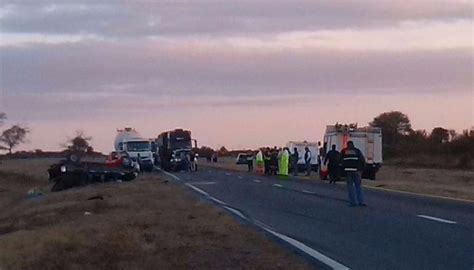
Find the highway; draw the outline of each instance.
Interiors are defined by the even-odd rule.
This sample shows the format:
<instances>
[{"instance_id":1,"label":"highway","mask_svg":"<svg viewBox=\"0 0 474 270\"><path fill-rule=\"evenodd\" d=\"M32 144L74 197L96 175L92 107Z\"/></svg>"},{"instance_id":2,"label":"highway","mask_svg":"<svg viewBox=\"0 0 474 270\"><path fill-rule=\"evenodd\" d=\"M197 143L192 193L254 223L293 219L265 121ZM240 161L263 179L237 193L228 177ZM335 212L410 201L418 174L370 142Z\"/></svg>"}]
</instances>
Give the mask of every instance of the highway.
<instances>
[{"instance_id":1,"label":"highway","mask_svg":"<svg viewBox=\"0 0 474 270\"><path fill-rule=\"evenodd\" d=\"M331 185L326 182L310 182L296 179L280 180L278 178L212 168L200 167L201 171L173 173L173 177L200 198L227 210L242 222L254 225L285 248L292 249L308 259L317 269L474 269L474 203L464 202L377 190L364 189L367 207L348 207L345 185Z\"/></svg>"}]
</instances>

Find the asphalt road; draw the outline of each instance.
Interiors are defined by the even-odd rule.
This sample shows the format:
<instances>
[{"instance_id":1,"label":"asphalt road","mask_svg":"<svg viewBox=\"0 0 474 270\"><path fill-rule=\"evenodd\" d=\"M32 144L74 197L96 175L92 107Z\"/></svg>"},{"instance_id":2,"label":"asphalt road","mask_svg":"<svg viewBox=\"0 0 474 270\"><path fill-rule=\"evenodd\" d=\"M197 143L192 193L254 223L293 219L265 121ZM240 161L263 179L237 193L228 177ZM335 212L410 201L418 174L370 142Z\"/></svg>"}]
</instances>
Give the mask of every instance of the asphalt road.
<instances>
[{"instance_id":1,"label":"asphalt road","mask_svg":"<svg viewBox=\"0 0 474 270\"><path fill-rule=\"evenodd\" d=\"M198 195L228 210L265 230L286 248L292 248L311 260L316 265L322 265L329 269L458 269L474 270L474 204L449 200L375 190L364 189L367 207L348 207L344 185L330 185L326 182L310 183L294 179L283 181L275 177L267 177L244 173L201 167L201 171L190 173L182 172L173 174Z\"/></svg>"}]
</instances>

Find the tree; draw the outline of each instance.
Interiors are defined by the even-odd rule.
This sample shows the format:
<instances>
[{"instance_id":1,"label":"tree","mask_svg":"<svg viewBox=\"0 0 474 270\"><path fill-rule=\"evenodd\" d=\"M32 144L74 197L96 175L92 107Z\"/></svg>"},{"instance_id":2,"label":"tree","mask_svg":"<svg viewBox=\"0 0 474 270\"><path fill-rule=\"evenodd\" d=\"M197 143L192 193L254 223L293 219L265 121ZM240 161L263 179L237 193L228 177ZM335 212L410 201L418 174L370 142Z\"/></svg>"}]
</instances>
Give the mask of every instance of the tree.
<instances>
[{"instance_id":1,"label":"tree","mask_svg":"<svg viewBox=\"0 0 474 270\"><path fill-rule=\"evenodd\" d=\"M224 147L226 146L222 146L218 151L218 154L221 156L226 156L228 154L228 150Z\"/></svg>"},{"instance_id":2,"label":"tree","mask_svg":"<svg viewBox=\"0 0 474 270\"><path fill-rule=\"evenodd\" d=\"M430 135L430 138L433 142L441 144L441 143L448 142L450 137L450 134L448 130L441 127L435 127L432 131Z\"/></svg>"},{"instance_id":3,"label":"tree","mask_svg":"<svg viewBox=\"0 0 474 270\"><path fill-rule=\"evenodd\" d=\"M93 152L93 149L89 142L92 140L92 137L88 136L85 135L83 131L76 131L76 133L75 137L71 138L68 139L67 143L63 145L68 151L76 153L88 153Z\"/></svg>"},{"instance_id":4,"label":"tree","mask_svg":"<svg viewBox=\"0 0 474 270\"><path fill-rule=\"evenodd\" d=\"M10 154L12 154L12 150L17 146L22 143L26 143L26 137L29 132L28 128L19 126L20 125L15 125L10 128L2 132L2 134L0 137L0 143L4 144L5 146L4 148L9 151Z\"/></svg>"},{"instance_id":5,"label":"tree","mask_svg":"<svg viewBox=\"0 0 474 270\"><path fill-rule=\"evenodd\" d=\"M400 138L404 135L409 135L412 131L411 123L408 116L399 111L392 111L390 112L385 112L374 118L374 119L369 125L373 127L377 127L382 128L382 132L384 144L392 146L399 142Z\"/></svg>"}]
</instances>

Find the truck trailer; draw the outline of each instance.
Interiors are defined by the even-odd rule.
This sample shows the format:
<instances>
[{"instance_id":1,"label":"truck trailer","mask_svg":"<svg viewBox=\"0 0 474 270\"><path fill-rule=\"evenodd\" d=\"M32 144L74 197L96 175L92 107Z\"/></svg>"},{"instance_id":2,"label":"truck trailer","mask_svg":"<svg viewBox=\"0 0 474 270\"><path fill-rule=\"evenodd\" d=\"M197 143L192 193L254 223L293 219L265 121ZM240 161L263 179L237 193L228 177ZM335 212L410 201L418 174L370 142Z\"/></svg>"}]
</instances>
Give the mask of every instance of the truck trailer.
<instances>
[{"instance_id":1,"label":"truck trailer","mask_svg":"<svg viewBox=\"0 0 474 270\"><path fill-rule=\"evenodd\" d=\"M362 177L375 180L376 175L382 164L382 132L381 128L373 127L357 127L357 124L337 124L335 125L328 125L324 136L323 151L320 151L325 155L320 158L324 161L324 157L331 149L332 145L336 145L336 150L340 152L343 149L347 147L347 141L353 141L356 148L360 149L366 160L366 165L364 169ZM320 174L324 180L327 176Z\"/></svg>"}]
</instances>

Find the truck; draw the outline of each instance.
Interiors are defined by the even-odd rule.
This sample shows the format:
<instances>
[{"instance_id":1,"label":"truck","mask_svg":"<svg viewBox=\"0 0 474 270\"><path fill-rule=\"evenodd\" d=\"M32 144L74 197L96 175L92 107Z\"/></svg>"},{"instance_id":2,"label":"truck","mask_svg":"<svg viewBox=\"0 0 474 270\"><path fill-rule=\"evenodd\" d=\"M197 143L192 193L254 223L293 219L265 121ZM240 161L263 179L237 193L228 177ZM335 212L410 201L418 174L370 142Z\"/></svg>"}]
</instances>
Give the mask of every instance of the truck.
<instances>
[{"instance_id":1,"label":"truck","mask_svg":"<svg viewBox=\"0 0 474 270\"><path fill-rule=\"evenodd\" d=\"M51 191L55 192L60 191L74 187L77 187L100 182L119 181L130 181L136 178L138 173L131 160L125 157L120 157L116 154L113 153L108 157L106 162L94 161L82 161L80 154L72 153L57 163L51 165L48 170L49 182L52 183Z\"/></svg>"},{"instance_id":2,"label":"truck","mask_svg":"<svg viewBox=\"0 0 474 270\"><path fill-rule=\"evenodd\" d=\"M306 166L304 158L305 154L305 148L308 147L311 153L311 167L313 171L317 171L318 170L319 152L319 147L318 143L314 142L301 141L289 141L286 145L290 151L290 155L294 152L294 148L298 148L297 149L299 155L298 164L298 170L306 170Z\"/></svg>"},{"instance_id":3,"label":"truck","mask_svg":"<svg viewBox=\"0 0 474 270\"><path fill-rule=\"evenodd\" d=\"M339 152L346 147L348 141L353 141L356 148L360 149L366 160L366 164L361 177L376 180L376 174L382 165L382 132L381 128L373 127L357 127L357 124L340 124L336 123L335 125L327 125L323 142L322 159L331 149L332 145L336 145L336 150ZM322 174L320 173L321 178L325 180L328 176Z\"/></svg>"},{"instance_id":4,"label":"truck","mask_svg":"<svg viewBox=\"0 0 474 270\"><path fill-rule=\"evenodd\" d=\"M193 139L192 140L191 131L187 130L179 129L174 129L176 130L166 131L159 134L155 141L157 152L158 162L163 170L171 170L176 171L184 169L187 169L187 156L191 151L194 143L194 147L197 147L197 141Z\"/></svg>"},{"instance_id":5,"label":"truck","mask_svg":"<svg viewBox=\"0 0 474 270\"><path fill-rule=\"evenodd\" d=\"M134 129L129 127L122 129L117 129L117 134L114 141L114 147L116 152L126 156L130 158L133 162L137 162L141 171L149 171L153 170L155 162L154 157L152 150L152 141L143 137L143 136Z\"/></svg>"}]
</instances>

